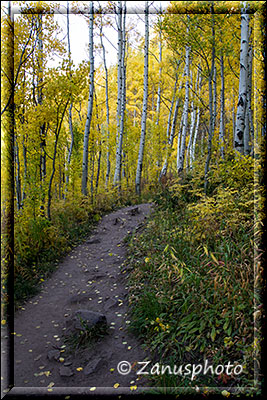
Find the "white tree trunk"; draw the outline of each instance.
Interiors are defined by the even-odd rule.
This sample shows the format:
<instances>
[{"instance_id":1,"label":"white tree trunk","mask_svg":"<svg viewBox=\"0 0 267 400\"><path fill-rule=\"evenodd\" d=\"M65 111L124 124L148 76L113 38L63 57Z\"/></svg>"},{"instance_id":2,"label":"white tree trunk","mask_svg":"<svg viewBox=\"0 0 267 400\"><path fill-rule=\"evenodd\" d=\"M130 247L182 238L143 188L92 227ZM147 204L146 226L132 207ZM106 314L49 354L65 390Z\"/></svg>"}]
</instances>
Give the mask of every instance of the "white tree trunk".
<instances>
[{"instance_id":1,"label":"white tree trunk","mask_svg":"<svg viewBox=\"0 0 267 400\"><path fill-rule=\"evenodd\" d=\"M212 22L212 53L211 66L209 76L209 111L210 117L209 124L208 145L208 149L204 172L204 187L205 193L207 193L208 177L209 168L211 157L212 143L212 139L214 131L215 125L215 120L216 114L213 107L216 107L216 102L213 98L213 82L215 83L214 79L216 75L215 74L215 28L214 13L213 2L211 6ZM216 96L216 88L214 92Z\"/></svg>"},{"instance_id":2,"label":"white tree trunk","mask_svg":"<svg viewBox=\"0 0 267 400\"><path fill-rule=\"evenodd\" d=\"M248 79L248 73L247 69L248 63L248 56L249 34L249 14L247 14L248 6L247 2L243 2L243 6L241 10L241 28L240 61L239 89L238 101L236 116L236 125L234 142L234 146L235 150L241 154L244 154L244 139L245 119L245 115L247 103Z\"/></svg>"},{"instance_id":3,"label":"white tree trunk","mask_svg":"<svg viewBox=\"0 0 267 400\"><path fill-rule=\"evenodd\" d=\"M146 128L147 113L148 91L148 66L149 36L149 10L148 1L146 1L145 6L145 37L144 60L144 77L143 100L143 104L141 122L141 133L139 149L137 167L135 184L136 192L139 196L141 193L141 180L143 163L143 159L145 142Z\"/></svg>"},{"instance_id":4,"label":"white tree trunk","mask_svg":"<svg viewBox=\"0 0 267 400\"><path fill-rule=\"evenodd\" d=\"M87 193L88 171L88 151L90 128L91 124L93 107L94 81L94 55L93 48L94 44L93 37L94 10L93 0L90 3L90 9L89 32L89 55L90 67L89 78L90 82L87 115L85 126L83 147L83 151L82 174L82 194L87 196L88 192Z\"/></svg>"},{"instance_id":5,"label":"white tree trunk","mask_svg":"<svg viewBox=\"0 0 267 400\"><path fill-rule=\"evenodd\" d=\"M181 137L181 145L178 152L179 153L179 157L177 159L177 168L179 174L183 169L184 167L185 147L186 139L186 135L188 123L188 119L189 97L189 81L190 71L189 73L190 63L189 57L190 55L190 47L186 45L185 69L186 82L185 91L185 96L183 112L182 119L183 123ZM189 30L189 28L188 27L187 30L187 34Z\"/></svg>"},{"instance_id":6,"label":"white tree trunk","mask_svg":"<svg viewBox=\"0 0 267 400\"><path fill-rule=\"evenodd\" d=\"M200 118L200 108L198 105L196 115L197 113L196 122L193 138L191 151L190 156L189 164L190 170L193 166L193 163L195 159L195 150L196 142L198 134ZM202 79L201 72L201 68L199 64L198 69L197 77L198 89L198 95L200 99L201 91Z\"/></svg>"},{"instance_id":7,"label":"white tree trunk","mask_svg":"<svg viewBox=\"0 0 267 400\"><path fill-rule=\"evenodd\" d=\"M164 163L160 173L159 180L160 180L162 176L166 175L168 167L168 163L169 157L173 144L175 134L175 130L177 119L180 101L180 97L177 97L175 104L173 116L172 121L171 122L171 117L174 104L177 83L178 77L176 73L176 79L174 89L174 93L173 95L172 102L169 114L167 132L167 141L166 145L167 147L166 151L166 155ZM179 88L178 93L180 92L182 85L182 83Z\"/></svg>"},{"instance_id":8,"label":"white tree trunk","mask_svg":"<svg viewBox=\"0 0 267 400\"><path fill-rule=\"evenodd\" d=\"M118 83L118 105L120 106L120 110L118 106L117 113L117 124L118 140L116 154L116 162L113 185L120 184L121 180L122 158L122 151L124 128L125 111L126 93L126 70L125 66L126 44L126 3L125 1L123 9L121 2L119 2L118 41L118 56L121 57L118 61L120 72L118 70L118 76L120 80L120 83Z\"/></svg>"},{"instance_id":9,"label":"white tree trunk","mask_svg":"<svg viewBox=\"0 0 267 400\"><path fill-rule=\"evenodd\" d=\"M224 61L223 54L221 54L220 61L221 84L220 107L220 118L219 139L219 143L220 155L223 160L224 158L224 154L225 148L224 150L225 132L225 96L224 89L225 91L224 78Z\"/></svg>"},{"instance_id":10,"label":"white tree trunk","mask_svg":"<svg viewBox=\"0 0 267 400\"><path fill-rule=\"evenodd\" d=\"M100 29L100 41L102 49L103 61L104 68L105 72L105 92L106 114L106 130L105 128L106 134L107 149L106 160L106 176L105 185L107 186L109 181L110 171L110 133L109 129L110 121L109 115L110 117L109 106L109 96L108 89L109 91L108 80L108 71L106 59L106 52L105 47L103 41L103 23L102 16L101 14Z\"/></svg>"},{"instance_id":11,"label":"white tree trunk","mask_svg":"<svg viewBox=\"0 0 267 400\"><path fill-rule=\"evenodd\" d=\"M69 173L71 158L73 149L74 141L74 137L72 119L72 109L73 105L71 101L69 108L68 117L69 128L71 136L71 140L70 147L68 153L67 163L66 174L66 187L65 192L67 192L67 188L69 183ZM69 18L69 1L67 1L67 32L68 52L69 65L70 77L71 75L71 56L70 39Z\"/></svg>"},{"instance_id":12,"label":"white tree trunk","mask_svg":"<svg viewBox=\"0 0 267 400\"><path fill-rule=\"evenodd\" d=\"M160 112L161 96L161 89L162 81L161 83L162 71L162 31L160 26L159 33L159 77L157 94L156 113L157 117L156 121L156 125L159 125ZM160 5L160 14L162 10L162 8L161 3ZM161 16L160 18L160 24L161 22Z\"/></svg>"}]
</instances>

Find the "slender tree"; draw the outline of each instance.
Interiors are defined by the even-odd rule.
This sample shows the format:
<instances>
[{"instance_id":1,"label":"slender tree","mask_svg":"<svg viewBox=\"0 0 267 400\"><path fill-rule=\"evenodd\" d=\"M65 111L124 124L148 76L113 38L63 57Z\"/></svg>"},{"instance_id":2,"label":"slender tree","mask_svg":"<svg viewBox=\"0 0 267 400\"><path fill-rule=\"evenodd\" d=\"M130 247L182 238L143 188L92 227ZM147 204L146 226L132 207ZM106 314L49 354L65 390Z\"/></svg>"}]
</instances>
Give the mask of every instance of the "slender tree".
<instances>
[{"instance_id":1,"label":"slender tree","mask_svg":"<svg viewBox=\"0 0 267 400\"><path fill-rule=\"evenodd\" d=\"M190 46L186 44L185 55L185 74L186 78L185 91L185 96L183 112L182 119L183 122L181 136L180 148L177 149L177 169L178 173L182 173L184 166L185 151L186 143L186 135L188 123L189 96L189 91L190 81L189 83L190 75ZM189 36L189 24L188 22L187 29L187 36ZM189 23L189 16L187 16L188 21Z\"/></svg>"},{"instance_id":2,"label":"slender tree","mask_svg":"<svg viewBox=\"0 0 267 400\"><path fill-rule=\"evenodd\" d=\"M66 181L66 190L69 183L69 172L72 153L73 152L74 138L73 126L72 117L72 112L73 104L71 100L69 107L68 114L68 120L69 128L71 139L67 160ZM68 53L69 71L70 79L72 74L71 67L71 57L70 38L69 17L69 1L67 1L67 33Z\"/></svg>"},{"instance_id":3,"label":"slender tree","mask_svg":"<svg viewBox=\"0 0 267 400\"><path fill-rule=\"evenodd\" d=\"M236 124L234 140L234 147L237 152L244 155L244 137L245 121L245 117L247 102L248 80L247 65L248 67L248 57L249 35L249 24L248 3L244 0L243 5L241 12L241 28L240 51L240 65L239 86L239 90L237 107L236 116Z\"/></svg>"},{"instance_id":4,"label":"slender tree","mask_svg":"<svg viewBox=\"0 0 267 400\"><path fill-rule=\"evenodd\" d=\"M221 82L220 103L220 120L219 137L220 155L223 160L224 158L224 154L225 150L224 146L225 138L225 94L224 73L224 59L223 52L221 52L220 61L220 68Z\"/></svg>"},{"instance_id":5,"label":"slender tree","mask_svg":"<svg viewBox=\"0 0 267 400\"><path fill-rule=\"evenodd\" d=\"M82 173L82 194L86 196L88 192L87 193L88 171L88 154L89 138L91 122L92 118L93 105L94 95L93 97L94 89L94 48L93 50L94 44L93 36L94 14L94 4L92 0L90 3L90 8L89 31L89 58L90 64L89 81L90 79L89 96L87 114L85 126L83 148Z\"/></svg>"},{"instance_id":6,"label":"slender tree","mask_svg":"<svg viewBox=\"0 0 267 400\"><path fill-rule=\"evenodd\" d=\"M124 128L125 113L126 99L126 68L125 64L126 46L126 2L124 2L124 6L122 6L122 2L119 1L118 24L118 94L117 121L117 139L116 162L113 185L120 184L121 180L122 160L122 151Z\"/></svg>"},{"instance_id":7,"label":"slender tree","mask_svg":"<svg viewBox=\"0 0 267 400\"><path fill-rule=\"evenodd\" d=\"M143 162L144 151L146 130L147 111L148 95L148 69L149 61L148 57L149 51L149 10L148 1L146 1L145 6L145 36L144 59L144 70L143 93L143 104L141 122L141 132L139 148L137 167L136 171L136 175L135 186L136 192L139 196L141 193L141 181Z\"/></svg>"}]
</instances>

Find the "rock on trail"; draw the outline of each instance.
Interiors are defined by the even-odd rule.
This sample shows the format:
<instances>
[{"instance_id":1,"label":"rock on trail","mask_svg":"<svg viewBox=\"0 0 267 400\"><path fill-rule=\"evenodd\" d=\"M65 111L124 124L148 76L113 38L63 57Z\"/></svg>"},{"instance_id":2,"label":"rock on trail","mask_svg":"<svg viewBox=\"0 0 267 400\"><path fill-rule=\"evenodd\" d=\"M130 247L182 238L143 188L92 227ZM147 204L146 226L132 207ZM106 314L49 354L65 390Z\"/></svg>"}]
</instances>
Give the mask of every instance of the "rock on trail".
<instances>
[{"instance_id":1,"label":"rock on trail","mask_svg":"<svg viewBox=\"0 0 267 400\"><path fill-rule=\"evenodd\" d=\"M76 388L74 393L92 393L117 394L131 392L139 387L145 387L147 382L143 377L136 374L137 362L149 358L149 352L142 349L141 344L127 329L129 322L127 297L128 293L127 278L121 266L125 260L126 248L123 242L125 236L140 226L152 209L152 204L142 204L124 208L104 216L88 240L74 248L62 261L54 273L43 285L40 293L19 309L15 316L14 380L16 385L9 394L29 394L44 393L66 389L68 394L72 393L70 388ZM106 323L108 333L86 348L76 347L70 352L63 340L65 334L72 322L79 329L76 318L83 313L92 325L100 321ZM117 370L117 364L122 361L128 361L133 367L129 374L122 375Z\"/></svg>"}]
</instances>

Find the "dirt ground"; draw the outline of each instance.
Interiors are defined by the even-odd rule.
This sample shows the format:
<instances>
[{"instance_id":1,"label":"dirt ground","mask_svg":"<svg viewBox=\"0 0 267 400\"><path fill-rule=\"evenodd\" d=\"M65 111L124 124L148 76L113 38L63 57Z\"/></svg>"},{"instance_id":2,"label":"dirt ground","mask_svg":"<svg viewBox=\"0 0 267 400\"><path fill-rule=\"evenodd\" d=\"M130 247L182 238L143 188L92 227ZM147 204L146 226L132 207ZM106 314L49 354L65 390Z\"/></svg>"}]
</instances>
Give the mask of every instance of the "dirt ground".
<instances>
[{"instance_id":1,"label":"dirt ground","mask_svg":"<svg viewBox=\"0 0 267 400\"><path fill-rule=\"evenodd\" d=\"M91 236L82 244L73 249L62 261L49 280L45 281L39 294L33 298L15 314L15 358L14 362L15 386L10 393L16 394L42 394L49 393L69 395L73 393L78 394L111 394L136 393L149 384L143 377L136 374L138 361L149 359L149 350L142 348L141 344L134 335L128 332L129 318L127 276L127 265L124 265L127 247L122 240L144 221L153 208L152 204L140 204L136 213L136 206L130 206L104 216ZM74 312L81 309L103 313L107 317L108 334L98 339L88 348L70 348L64 341L67 319L71 319ZM117 366L120 361L128 361L132 367L130 374L123 375L118 372Z\"/></svg>"}]
</instances>

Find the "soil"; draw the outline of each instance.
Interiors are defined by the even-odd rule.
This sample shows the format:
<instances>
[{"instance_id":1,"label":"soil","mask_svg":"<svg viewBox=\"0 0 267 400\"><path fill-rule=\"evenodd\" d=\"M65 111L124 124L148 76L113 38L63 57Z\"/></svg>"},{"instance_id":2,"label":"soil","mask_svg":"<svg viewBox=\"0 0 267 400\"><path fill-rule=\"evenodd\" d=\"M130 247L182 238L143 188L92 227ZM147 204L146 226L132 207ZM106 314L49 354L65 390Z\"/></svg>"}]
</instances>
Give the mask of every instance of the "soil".
<instances>
[{"instance_id":1,"label":"soil","mask_svg":"<svg viewBox=\"0 0 267 400\"><path fill-rule=\"evenodd\" d=\"M15 394L47 394L51 392L55 394L106 394L135 393L149 385L145 376L135 374L140 367L137 363L149 358L149 350L144 348L138 339L128 329L130 318L129 311L127 277L129 273L125 264L127 247L123 240L127 235L140 227L153 208L153 204L141 204L124 208L104 216L90 237L71 251L62 261L51 277L43 283L40 293L22 306L15 316L15 345L14 376L15 386L10 393ZM88 310L105 314L107 321L107 334L94 338L84 347L66 341L66 321L71 319L76 310ZM123 375L118 372L117 366L120 361L128 361L132 367L130 374Z\"/></svg>"}]
</instances>

